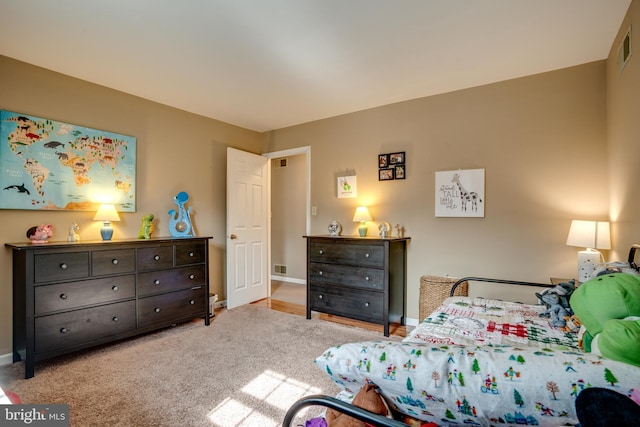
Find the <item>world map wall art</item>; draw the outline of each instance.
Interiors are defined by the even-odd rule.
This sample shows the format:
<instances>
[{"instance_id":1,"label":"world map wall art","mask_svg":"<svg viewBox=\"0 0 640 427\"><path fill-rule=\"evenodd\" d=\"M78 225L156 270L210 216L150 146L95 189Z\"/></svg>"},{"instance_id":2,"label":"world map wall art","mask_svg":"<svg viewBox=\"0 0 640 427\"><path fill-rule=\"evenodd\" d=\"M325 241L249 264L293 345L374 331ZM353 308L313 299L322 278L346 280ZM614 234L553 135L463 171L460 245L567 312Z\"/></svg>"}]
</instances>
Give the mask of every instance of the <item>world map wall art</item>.
<instances>
[{"instance_id":1,"label":"world map wall art","mask_svg":"<svg viewBox=\"0 0 640 427\"><path fill-rule=\"evenodd\" d=\"M0 186L1 190L0 209L57 210L96 211L100 203L113 203L119 212L136 212L136 138L132 137L8 111L0 110Z\"/></svg>"}]
</instances>

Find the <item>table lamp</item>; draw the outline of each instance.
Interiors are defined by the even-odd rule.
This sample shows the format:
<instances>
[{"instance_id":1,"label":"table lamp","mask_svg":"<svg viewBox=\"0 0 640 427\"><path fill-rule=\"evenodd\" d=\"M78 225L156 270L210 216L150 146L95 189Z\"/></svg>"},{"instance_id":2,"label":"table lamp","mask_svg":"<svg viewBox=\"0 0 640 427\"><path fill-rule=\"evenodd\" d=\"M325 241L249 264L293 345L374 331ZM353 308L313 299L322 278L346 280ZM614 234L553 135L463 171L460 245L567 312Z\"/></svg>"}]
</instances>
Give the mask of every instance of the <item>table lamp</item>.
<instances>
[{"instance_id":1,"label":"table lamp","mask_svg":"<svg viewBox=\"0 0 640 427\"><path fill-rule=\"evenodd\" d=\"M367 233L367 227L366 222L373 219L367 207L361 206L357 207L353 220L355 222L361 223L358 229L360 237L366 237Z\"/></svg>"},{"instance_id":2,"label":"table lamp","mask_svg":"<svg viewBox=\"0 0 640 427\"><path fill-rule=\"evenodd\" d=\"M578 253L578 281L582 283L590 279L595 271L596 267L602 262L604 262L604 256L596 249L611 249L609 222L584 221L580 220L573 220L571 224L566 244L570 246L585 247L586 249Z\"/></svg>"},{"instance_id":3,"label":"table lamp","mask_svg":"<svg viewBox=\"0 0 640 427\"><path fill-rule=\"evenodd\" d=\"M120 221L119 216L113 204L102 204L99 208L94 217L94 221L103 221L103 227L101 228L101 232L102 240L111 240L113 233L113 229L111 226L111 221Z\"/></svg>"}]
</instances>

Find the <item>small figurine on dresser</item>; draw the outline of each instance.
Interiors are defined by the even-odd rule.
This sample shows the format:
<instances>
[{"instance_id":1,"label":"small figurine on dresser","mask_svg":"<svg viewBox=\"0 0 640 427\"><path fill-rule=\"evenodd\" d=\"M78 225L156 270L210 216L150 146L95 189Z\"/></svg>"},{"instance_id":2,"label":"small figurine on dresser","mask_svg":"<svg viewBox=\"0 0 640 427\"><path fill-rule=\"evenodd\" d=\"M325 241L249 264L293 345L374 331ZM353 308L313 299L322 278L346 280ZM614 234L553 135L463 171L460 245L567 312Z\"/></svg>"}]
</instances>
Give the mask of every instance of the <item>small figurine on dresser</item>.
<instances>
[{"instance_id":1,"label":"small figurine on dresser","mask_svg":"<svg viewBox=\"0 0 640 427\"><path fill-rule=\"evenodd\" d=\"M77 223L73 221L69 229L67 241L70 242L78 242L80 241L80 237L78 231L79 231L79 227Z\"/></svg>"},{"instance_id":2,"label":"small figurine on dresser","mask_svg":"<svg viewBox=\"0 0 640 427\"><path fill-rule=\"evenodd\" d=\"M154 216L153 214L149 214L142 217L142 223L138 235L138 239L150 239L151 235L154 231L154 227L153 222Z\"/></svg>"},{"instance_id":3,"label":"small figurine on dresser","mask_svg":"<svg viewBox=\"0 0 640 427\"><path fill-rule=\"evenodd\" d=\"M32 244L43 244L48 243L48 239L53 236L53 229L51 224L41 225L32 227L26 231L26 236L30 239Z\"/></svg>"}]
</instances>

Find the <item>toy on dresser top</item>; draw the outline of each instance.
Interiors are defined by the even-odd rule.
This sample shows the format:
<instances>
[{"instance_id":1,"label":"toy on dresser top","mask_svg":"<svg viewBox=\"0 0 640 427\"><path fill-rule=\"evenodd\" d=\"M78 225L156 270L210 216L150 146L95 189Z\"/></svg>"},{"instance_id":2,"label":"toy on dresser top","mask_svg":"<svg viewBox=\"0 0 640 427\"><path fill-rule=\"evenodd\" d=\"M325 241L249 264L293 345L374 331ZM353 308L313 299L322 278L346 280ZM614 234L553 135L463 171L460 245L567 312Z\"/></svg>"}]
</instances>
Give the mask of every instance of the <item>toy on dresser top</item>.
<instances>
[{"instance_id":1,"label":"toy on dresser top","mask_svg":"<svg viewBox=\"0 0 640 427\"><path fill-rule=\"evenodd\" d=\"M26 235L31 241L32 244L42 244L47 243L49 238L53 237L53 228L51 224L42 224L44 225L34 226L27 230Z\"/></svg>"}]
</instances>

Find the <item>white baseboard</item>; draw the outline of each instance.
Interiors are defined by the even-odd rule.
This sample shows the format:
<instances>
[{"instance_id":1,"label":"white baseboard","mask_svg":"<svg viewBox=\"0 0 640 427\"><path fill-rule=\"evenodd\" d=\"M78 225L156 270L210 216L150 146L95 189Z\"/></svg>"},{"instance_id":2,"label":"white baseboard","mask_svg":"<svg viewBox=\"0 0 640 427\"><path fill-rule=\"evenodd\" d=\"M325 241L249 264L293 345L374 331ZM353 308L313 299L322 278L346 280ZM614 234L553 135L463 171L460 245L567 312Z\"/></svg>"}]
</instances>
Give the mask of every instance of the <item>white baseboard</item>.
<instances>
[{"instance_id":1,"label":"white baseboard","mask_svg":"<svg viewBox=\"0 0 640 427\"><path fill-rule=\"evenodd\" d=\"M0 366L9 364L13 363L13 357L12 353L7 353L9 354L0 355Z\"/></svg>"},{"instance_id":2,"label":"white baseboard","mask_svg":"<svg viewBox=\"0 0 640 427\"><path fill-rule=\"evenodd\" d=\"M408 318L408 316L405 320L406 325L409 326L414 326L414 327L418 325L419 324L418 319L412 318Z\"/></svg>"},{"instance_id":3,"label":"white baseboard","mask_svg":"<svg viewBox=\"0 0 640 427\"><path fill-rule=\"evenodd\" d=\"M271 276L271 280L275 280L285 282L306 285L306 280L304 279L298 279L284 276L272 275Z\"/></svg>"}]
</instances>

